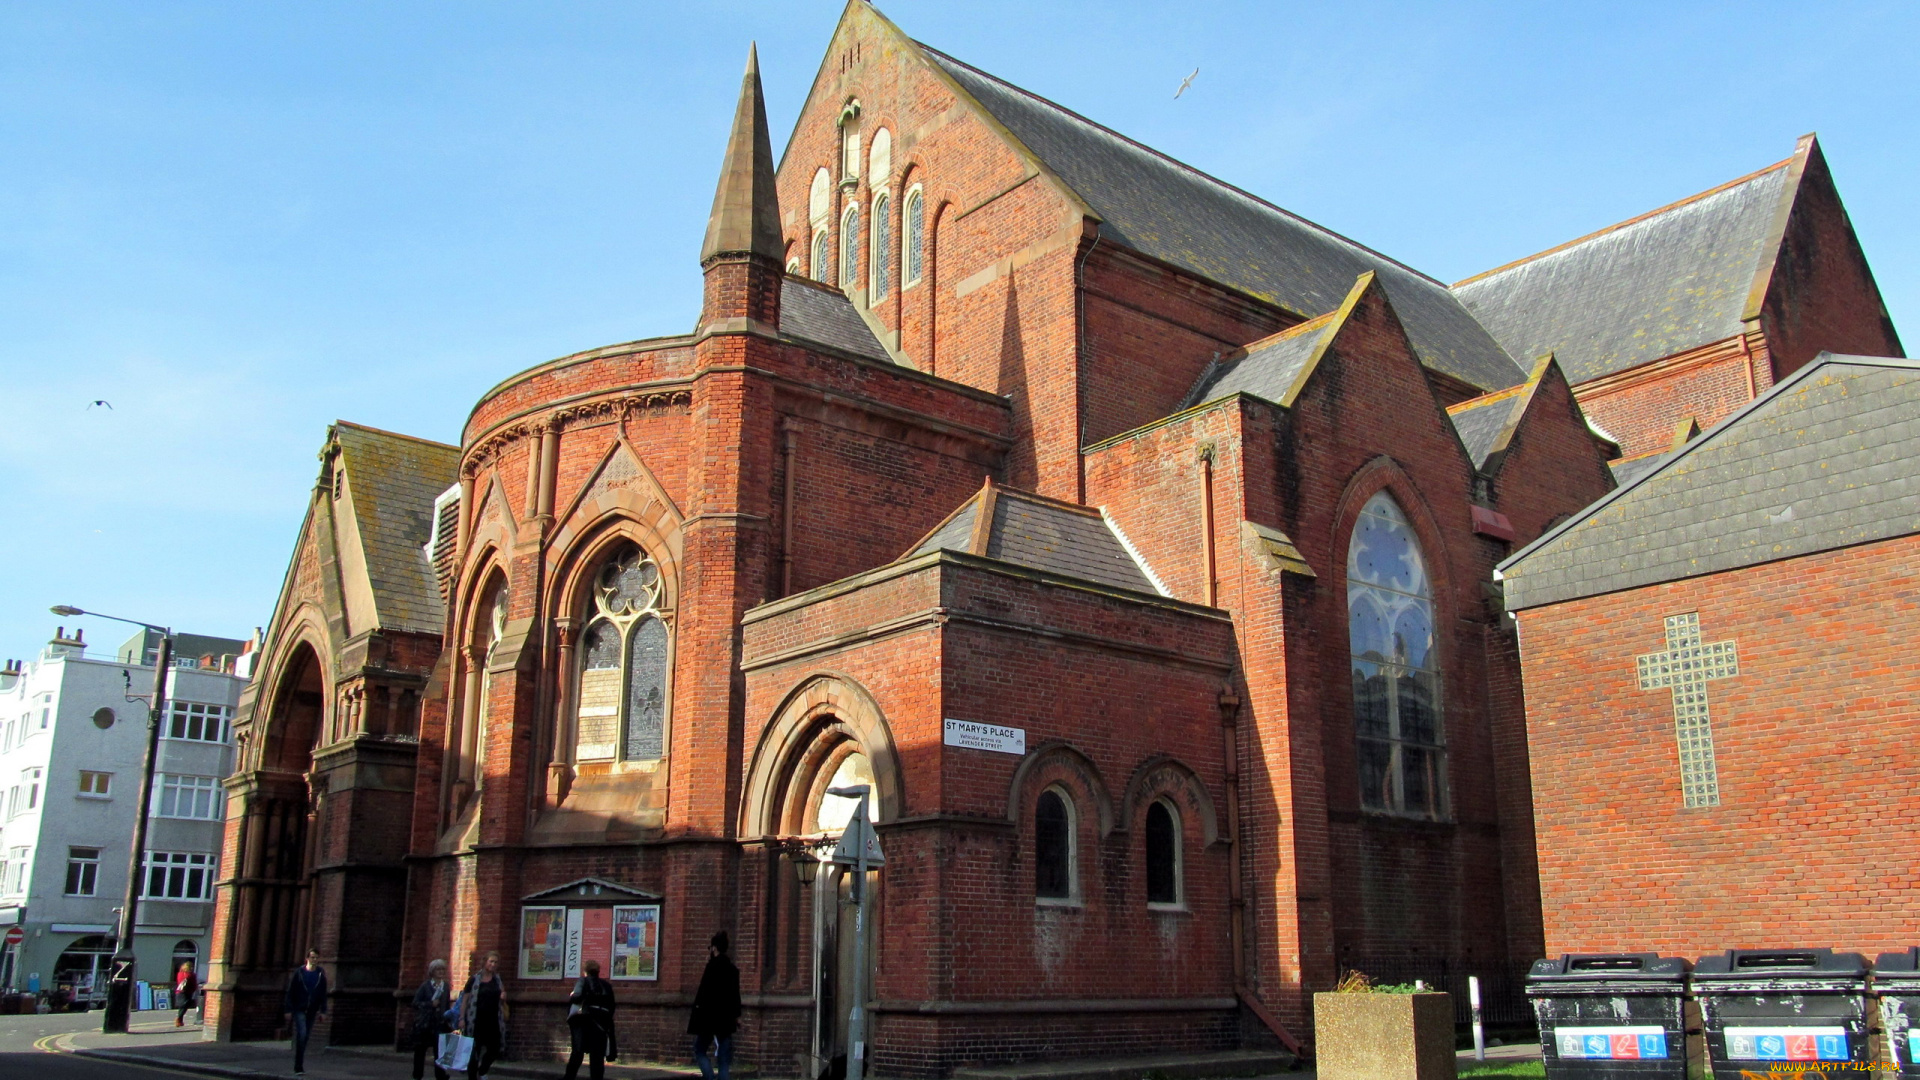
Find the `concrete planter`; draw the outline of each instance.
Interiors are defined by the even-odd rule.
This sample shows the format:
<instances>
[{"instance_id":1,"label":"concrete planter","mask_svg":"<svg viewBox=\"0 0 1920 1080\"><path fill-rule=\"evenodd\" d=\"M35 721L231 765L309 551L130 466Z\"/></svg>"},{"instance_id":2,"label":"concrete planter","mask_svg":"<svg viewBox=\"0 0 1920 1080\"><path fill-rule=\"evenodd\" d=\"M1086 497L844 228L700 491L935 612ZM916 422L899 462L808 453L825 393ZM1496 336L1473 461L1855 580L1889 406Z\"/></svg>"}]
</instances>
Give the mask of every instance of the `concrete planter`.
<instances>
[{"instance_id":1,"label":"concrete planter","mask_svg":"<svg viewBox=\"0 0 1920 1080\"><path fill-rule=\"evenodd\" d=\"M1318 1080L1456 1080L1456 1067L1453 1006L1449 995L1438 991L1409 994L1379 993L1318 993L1314 995L1315 1064Z\"/></svg>"}]
</instances>

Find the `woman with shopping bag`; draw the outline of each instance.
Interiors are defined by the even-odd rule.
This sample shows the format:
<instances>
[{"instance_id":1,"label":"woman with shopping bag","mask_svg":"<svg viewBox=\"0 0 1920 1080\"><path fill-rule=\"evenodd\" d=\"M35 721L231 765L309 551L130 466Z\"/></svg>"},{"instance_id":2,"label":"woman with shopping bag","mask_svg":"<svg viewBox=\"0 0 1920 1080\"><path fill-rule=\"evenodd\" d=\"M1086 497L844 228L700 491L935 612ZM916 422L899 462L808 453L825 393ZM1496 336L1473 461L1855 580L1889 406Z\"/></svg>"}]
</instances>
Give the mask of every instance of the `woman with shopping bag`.
<instances>
[{"instance_id":1,"label":"woman with shopping bag","mask_svg":"<svg viewBox=\"0 0 1920 1080\"><path fill-rule=\"evenodd\" d=\"M460 999L460 1030L472 1042L471 1055L467 1068L470 1080L478 1080L486 1075L500 1054L506 1040L507 1007L504 998L504 984L499 972L499 952L488 952L480 969L473 973Z\"/></svg>"},{"instance_id":2,"label":"woman with shopping bag","mask_svg":"<svg viewBox=\"0 0 1920 1080\"><path fill-rule=\"evenodd\" d=\"M571 1033L571 1051L564 1080L575 1080L583 1055L590 1060L589 1080L604 1080L604 1059L616 1056L613 1034L614 993L610 983L600 977L600 966L597 960L588 959L583 962L584 975L576 982L570 995L568 1022Z\"/></svg>"},{"instance_id":3,"label":"woman with shopping bag","mask_svg":"<svg viewBox=\"0 0 1920 1080\"><path fill-rule=\"evenodd\" d=\"M449 1080L448 1071L439 1061L444 1049L441 1045L441 1036L449 1030L444 1016L450 1007L450 988L447 977L446 961L437 959L430 962L426 979L415 992L412 1003L415 1015L413 1025L414 1056L412 1080L423 1080L425 1061L430 1056L434 1058L436 1080Z\"/></svg>"}]
</instances>

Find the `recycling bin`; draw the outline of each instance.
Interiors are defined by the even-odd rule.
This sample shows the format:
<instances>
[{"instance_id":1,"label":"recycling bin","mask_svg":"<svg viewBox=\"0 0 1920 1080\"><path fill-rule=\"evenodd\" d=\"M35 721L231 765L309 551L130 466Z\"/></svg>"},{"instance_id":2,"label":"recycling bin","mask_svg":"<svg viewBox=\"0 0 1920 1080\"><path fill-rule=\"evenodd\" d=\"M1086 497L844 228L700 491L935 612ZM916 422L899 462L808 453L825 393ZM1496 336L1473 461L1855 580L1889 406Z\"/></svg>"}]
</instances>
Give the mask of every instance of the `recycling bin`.
<instances>
[{"instance_id":1,"label":"recycling bin","mask_svg":"<svg viewBox=\"0 0 1920 1080\"><path fill-rule=\"evenodd\" d=\"M1705 1038L1715 1080L1742 1080L1746 1073L1796 1069L1832 1069L1836 1063L1863 1063L1869 1060L1869 1022L1866 963L1862 955L1825 949L1735 950L1700 959L1693 968L1693 990L1701 1008Z\"/></svg>"},{"instance_id":2,"label":"recycling bin","mask_svg":"<svg viewBox=\"0 0 1920 1080\"><path fill-rule=\"evenodd\" d=\"M1880 954L1874 965L1873 984L1879 998L1881 1023L1889 1047L1898 1066L1898 1080L1920 1080L1920 947L1901 952Z\"/></svg>"},{"instance_id":3,"label":"recycling bin","mask_svg":"<svg viewBox=\"0 0 1920 1080\"><path fill-rule=\"evenodd\" d=\"M1569 954L1534 962L1525 989L1536 1014L1547 1080L1655 1080L1685 1080L1687 1073L1685 1000L1688 965L1685 959L1639 954Z\"/></svg>"}]
</instances>

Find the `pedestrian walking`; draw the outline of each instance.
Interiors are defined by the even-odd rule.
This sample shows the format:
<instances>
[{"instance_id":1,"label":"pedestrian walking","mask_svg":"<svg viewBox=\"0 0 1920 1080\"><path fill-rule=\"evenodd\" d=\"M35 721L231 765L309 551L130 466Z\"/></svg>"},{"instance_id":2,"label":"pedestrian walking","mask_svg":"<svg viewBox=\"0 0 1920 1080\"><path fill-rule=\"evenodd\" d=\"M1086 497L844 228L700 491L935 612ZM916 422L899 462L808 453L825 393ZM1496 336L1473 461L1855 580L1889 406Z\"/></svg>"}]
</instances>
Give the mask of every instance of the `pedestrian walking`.
<instances>
[{"instance_id":1,"label":"pedestrian walking","mask_svg":"<svg viewBox=\"0 0 1920 1080\"><path fill-rule=\"evenodd\" d=\"M414 1052L412 1080L422 1080L426 1061L437 1057L439 1037L451 1029L445 1017L451 1007L447 961L436 959L429 963L426 979L415 992L412 1003L415 1015L413 1025ZM449 1080L449 1075L436 1061L434 1068L436 1080Z\"/></svg>"},{"instance_id":2,"label":"pedestrian walking","mask_svg":"<svg viewBox=\"0 0 1920 1080\"><path fill-rule=\"evenodd\" d=\"M488 952L480 969L474 972L461 996L460 1026L463 1033L474 1040L472 1055L467 1069L470 1080L485 1076L500 1054L505 1042L507 1009L504 999L504 984L498 972L500 957L497 952Z\"/></svg>"},{"instance_id":3,"label":"pedestrian walking","mask_svg":"<svg viewBox=\"0 0 1920 1080\"><path fill-rule=\"evenodd\" d=\"M571 1033L571 1051L564 1080L575 1080L583 1055L589 1059L589 1080L603 1080L605 1059L615 1057L613 1016L616 1002L611 984L600 977L601 968L597 960L588 959L582 964L584 974L575 984L569 997L568 1023Z\"/></svg>"},{"instance_id":4,"label":"pedestrian walking","mask_svg":"<svg viewBox=\"0 0 1920 1080\"><path fill-rule=\"evenodd\" d=\"M176 1007L176 1027L184 1027L184 1016L194 1005L200 986L192 961L182 962L177 972L173 991L174 1003Z\"/></svg>"},{"instance_id":5,"label":"pedestrian walking","mask_svg":"<svg viewBox=\"0 0 1920 1080\"><path fill-rule=\"evenodd\" d=\"M328 981L316 950L308 949L304 966L295 970L289 978L283 1000L283 1011L290 1024L293 1044L295 1073L304 1073L304 1056L314 1022L325 1017L328 1003Z\"/></svg>"},{"instance_id":6,"label":"pedestrian walking","mask_svg":"<svg viewBox=\"0 0 1920 1080\"><path fill-rule=\"evenodd\" d=\"M732 1054L732 1040L741 1011L738 970L728 957L729 939L727 932L723 930L714 934L710 941L710 957L705 967L692 1007L688 1031L693 1037L694 1062L700 1069L704 1080L715 1080L716 1066L719 1080L729 1080Z\"/></svg>"}]
</instances>

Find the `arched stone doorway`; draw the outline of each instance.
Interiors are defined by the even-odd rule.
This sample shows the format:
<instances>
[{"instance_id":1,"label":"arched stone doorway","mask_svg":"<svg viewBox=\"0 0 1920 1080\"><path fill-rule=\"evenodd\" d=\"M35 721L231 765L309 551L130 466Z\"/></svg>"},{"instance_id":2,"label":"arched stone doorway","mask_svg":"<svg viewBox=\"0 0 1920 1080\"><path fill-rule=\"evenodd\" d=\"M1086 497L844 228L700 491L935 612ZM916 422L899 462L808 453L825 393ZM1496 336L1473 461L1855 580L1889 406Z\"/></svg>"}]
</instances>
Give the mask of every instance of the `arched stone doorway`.
<instances>
[{"instance_id":1,"label":"arched stone doorway","mask_svg":"<svg viewBox=\"0 0 1920 1080\"><path fill-rule=\"evenodd\" d=\"M786 939L785 953L805 957L807 987L813 999L808 1076L845 1075L854 962L853 870L824 861L855 812L856 801L828 794L830 788L869 786L868 817L877 824L898 819L904 804L900 770L890 731L876 701L857 683L841 675L825 674L806 679L788 698L765 731L750 770L743 829L791 853L806 848L823 860L797 903L772 907L771 930ZM864 984L870 1001L885 962L880 946L885 896L882 871L868 871Z\"/></svg>"}]
</instances>

